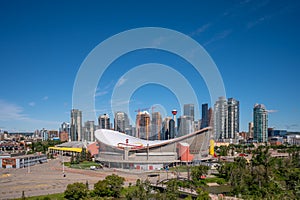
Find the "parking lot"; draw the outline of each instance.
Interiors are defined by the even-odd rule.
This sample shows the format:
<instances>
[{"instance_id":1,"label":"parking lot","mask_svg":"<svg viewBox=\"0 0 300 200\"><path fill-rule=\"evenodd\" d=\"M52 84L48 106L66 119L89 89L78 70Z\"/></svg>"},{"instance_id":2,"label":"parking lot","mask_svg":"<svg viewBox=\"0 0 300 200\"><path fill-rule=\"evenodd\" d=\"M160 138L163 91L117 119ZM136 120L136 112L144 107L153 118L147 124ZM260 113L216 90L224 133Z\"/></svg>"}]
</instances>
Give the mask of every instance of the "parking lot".
<instances>
[{"instance_id":1,"label":"parking lot","mask_svg":"<svg viewBox=\"0 0 300 200\"><path fill-rule=\"evenodd\" d=\"M140 175L130 174L120 171L116 171L112 169L88 170L72 169L64 167L65 174L65 178L63 175L63 168L61 164L61 159L57 158L59 159L48 160L48 163L41 164L33 166L29 168L13 169L0 169L0 199L8 199L21 198L23 190L26 196L34 196L50 194L57 193L61 193L65 191L67 185L71 183L77 182L81 182L85 183L88 181L90 189L93 189L93 185L98 181L104 179L108 175L114 173L120 176L123 176L126 180L126 185L130 182L135 183L136 179L141 177Z\"/></svg>"}]
</instances>

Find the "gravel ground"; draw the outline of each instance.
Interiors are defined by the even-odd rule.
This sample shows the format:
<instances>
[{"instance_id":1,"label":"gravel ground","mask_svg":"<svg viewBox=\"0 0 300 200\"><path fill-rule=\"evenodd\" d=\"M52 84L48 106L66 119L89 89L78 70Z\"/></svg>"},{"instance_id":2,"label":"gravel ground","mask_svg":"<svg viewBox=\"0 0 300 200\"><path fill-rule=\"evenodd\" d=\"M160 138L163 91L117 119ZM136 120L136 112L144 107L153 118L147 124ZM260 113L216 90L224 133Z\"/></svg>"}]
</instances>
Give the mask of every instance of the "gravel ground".
<instances>
[{"instance_id":1,"label":"gravel ground","mask_svg":"<svg viewBox=\"0 0 300 200\"><path fill-rule=\"evenodd\" d=\"M16 169L0 169L0 200L8 199L21 198L23 190L26 196L34 196L50 194L57 193L61 193L65 191L67 185L71 183L77 182L81 182L85 183L88 181L90 189L93 189L93 185L100 180L104 179L108 175L113 173L123 177L126 179L125 185L128 185L131 181L131 183L135 183L138 178L144 179L144 174L129 173L125 171L119 171L111 169L92 170L88 170L72 169L65 167L65 171L66 177L63 177L62 167L61 163L61 159L54 159L52 160L48 160L48 163L41 164L30 167L29 171L28 168Z\"/></svg>"}]
</instances>

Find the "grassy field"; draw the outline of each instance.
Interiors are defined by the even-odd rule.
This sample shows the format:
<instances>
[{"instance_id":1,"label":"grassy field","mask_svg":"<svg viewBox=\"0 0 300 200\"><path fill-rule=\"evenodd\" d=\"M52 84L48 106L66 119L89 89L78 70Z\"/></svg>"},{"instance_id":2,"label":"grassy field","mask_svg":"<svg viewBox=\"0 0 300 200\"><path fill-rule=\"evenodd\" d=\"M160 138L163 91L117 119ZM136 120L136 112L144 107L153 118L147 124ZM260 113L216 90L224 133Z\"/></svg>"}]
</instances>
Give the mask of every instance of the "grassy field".
<instances>
[{"instance_id":1,"label":"grassy field","mask_svg":"<svg viewBox=\"0 0 300 200\"><path fill-rule=\"evenodd\" d=\"M64 163L66 167L69 167L77 169L90 169L90 166L98 166L100 165L94 162L88 161L84 161L78 164L72 164L71 166L70 162L66 162Z\"/></svg>"},{"instance_id":2,"label":"grassy field","mask_svg":"<svg viewBox=\"0 0 300 200\"><path fill-rule=\"evenodd\" d=\"M65 200L64 195L63 193L59 193L57 194L52 194L39 196L31 197L27 197L25 196L25 199L28 200ZM22 199L23 198L19 198L15 200L23 200L24 198Z\"/></svg>"}]
</instances>

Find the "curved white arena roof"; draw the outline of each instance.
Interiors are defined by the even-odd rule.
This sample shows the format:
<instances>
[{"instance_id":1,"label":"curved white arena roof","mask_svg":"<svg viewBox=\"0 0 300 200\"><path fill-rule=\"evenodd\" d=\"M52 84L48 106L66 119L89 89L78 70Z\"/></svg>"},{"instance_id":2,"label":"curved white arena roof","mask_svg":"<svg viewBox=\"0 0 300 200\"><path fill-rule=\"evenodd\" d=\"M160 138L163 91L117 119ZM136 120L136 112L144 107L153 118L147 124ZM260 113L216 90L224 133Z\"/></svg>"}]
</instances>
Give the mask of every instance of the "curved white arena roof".
<instances>
[{"instance_id":1,"label":"curved white arena roof","mask_svg":"<svg viewBox=\"0 0 300 200\"><path fill-rule=\"evenodd\" d=\"M164 140L155 140L153 141L141 139L121 133L117 131L105 129L99 129L95 131L95 136L97 139L98 140L108 145L116 147L122 147L126 146L131 147L141 147L139 148L147 147L147 145L151 146L166 143L166 141Z\"/></svg>"},{"instance_id":2,"label":"curved white arena roof","mask_svg":"<svg viewBox=\"0 0 300 200\"><path fill-rule=\"evenodd\" d=\"M166 140L146 140L127 135L123 133L121 133L117 131L105 129L99 129L95 131L95 137L101 142L107 145L119 148L130 147L131 149L135 149L146 148L149 144L149 148L150 148L154 146L157 146L165 144L168 144L175 141L180 141L186 138L200 133L209 129L210 128L206 128L201 130L187 135L172 139Z\"/></svg>"}]
</instances>

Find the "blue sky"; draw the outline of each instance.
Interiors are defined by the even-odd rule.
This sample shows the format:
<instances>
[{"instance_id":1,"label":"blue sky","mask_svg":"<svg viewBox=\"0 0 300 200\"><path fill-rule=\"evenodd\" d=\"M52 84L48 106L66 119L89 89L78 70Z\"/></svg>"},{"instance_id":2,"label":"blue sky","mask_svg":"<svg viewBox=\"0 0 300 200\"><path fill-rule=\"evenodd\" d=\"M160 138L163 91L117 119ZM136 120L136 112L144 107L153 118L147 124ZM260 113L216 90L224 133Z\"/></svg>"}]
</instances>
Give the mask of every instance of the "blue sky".
<instances>
[{"instance_id":1,"label":"blue sky","mask_svg":"<svg viewBox=\"0 0 300 200\"><path fill-rule=\"evenodd\" d=\"M77 72L87 55L102 41L120 32L139 27L162 27L178 31L191 37L204 47L216 64L224 81L227 97L233 97L240 101L240 116L241 130L247 130L247 123L252 120L252 110L255 103L265 104L268 110L277 111L269 113L269 126L292 131L300 131L300 85L298 81L300 74L300 57L299 2L279 0L273 1L256 1L252 0L234 1L176 1L172 3L168 1L57 1L32 1L0 1L0 72L1 76L0 95L0 129L12 131L30 131L43 128L57 129L63 121L69 121L72 104L72 91ZM111 115L110 102L113 89L127 71L138 65L154 62L166 64L177 70L189 80L198 98L199 104L208 102L211 106L209 94L202 77L197 75L189 63L173 54L158 50L145 49L122 56L109 66L101 78L95 96L95 107L97 115L107 113ZM134 110L155 106L158 111L165 110L169 116L173 107L180 111L178 101L172 91L156 84L142 86L134 92L130 100L130 115L133 119L135 115Z\"/></svg>"}]
</instances>

